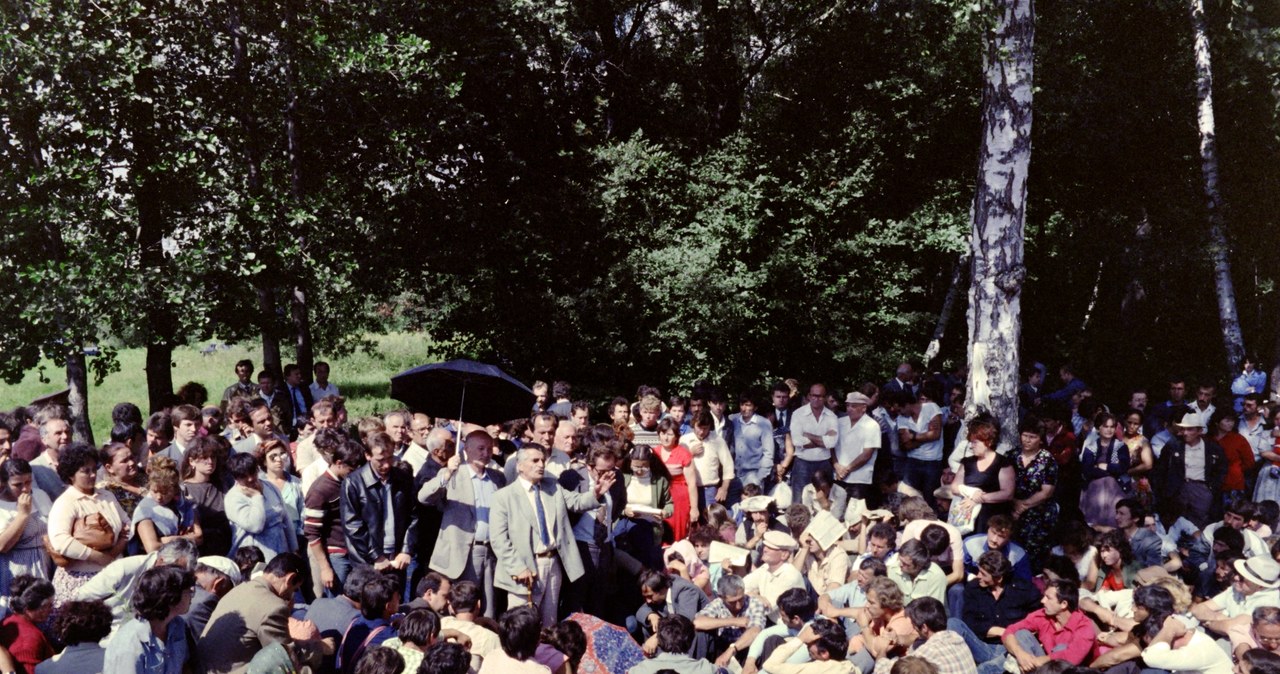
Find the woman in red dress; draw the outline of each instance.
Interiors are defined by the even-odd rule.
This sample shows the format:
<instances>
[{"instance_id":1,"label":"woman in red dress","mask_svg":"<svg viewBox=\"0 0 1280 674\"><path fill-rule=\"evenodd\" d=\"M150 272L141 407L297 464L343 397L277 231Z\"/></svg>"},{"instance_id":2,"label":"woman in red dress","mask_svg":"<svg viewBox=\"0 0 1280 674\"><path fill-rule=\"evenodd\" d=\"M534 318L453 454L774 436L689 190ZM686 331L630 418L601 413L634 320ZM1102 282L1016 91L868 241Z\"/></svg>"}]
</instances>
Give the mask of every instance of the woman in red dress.
<instances>
[{"instance_id":1,"label":"woman in red dress","mask_svg":"<svg viewBox=\"0 0 1280 674\"><path fill-rule=\"evenodd\" d=\"M658 427L659 446L655 448L655 453L664 464L671 477L670 492L674 507L673 515L666 519L673 533L673 541L685 540L690 527L690 523L698 520L698 511L691 505L697 503L697 484L696 471L691 453L683 446L676 443L679 433L679 422L671 418L660 420Z\"/></svg>"}]
</instances>

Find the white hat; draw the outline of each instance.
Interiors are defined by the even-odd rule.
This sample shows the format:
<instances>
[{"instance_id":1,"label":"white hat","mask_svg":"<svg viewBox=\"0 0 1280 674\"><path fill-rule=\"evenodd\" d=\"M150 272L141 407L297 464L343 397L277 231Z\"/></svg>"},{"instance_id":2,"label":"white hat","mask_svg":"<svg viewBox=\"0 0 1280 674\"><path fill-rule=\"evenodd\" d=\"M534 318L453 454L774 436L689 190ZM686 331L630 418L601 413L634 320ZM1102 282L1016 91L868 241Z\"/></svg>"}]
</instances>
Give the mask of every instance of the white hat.
<instances>
[{"instance_id":1,"label":"white hat","mask_svg":"<svg viewBox=\"0 0 1280 674\"><path fill-rule=\"evenodd\" d=\"M1179 422L1178 421L1175 425L1181 428L1204 428L1204 425L1199 415L1192 413L1186 413Z\"/></svg>"},{"instance_id":2,"label":"white hat","mask_svg":"<svg viewBox=\"0 0 1280 674\"><path fill-rule=\"evenodd\" d=\"M847 394L845 402L847 404L855 404L868 405L871 403L871 399L867 396L857 391Z\"/></svg>"},{"instance_id":3,"label":"white hat","mask_svg":"<svg viewBox=\"0 0 1280 674\"><path fill-rule=\"evenodd\" d=\"M764 534L763 541L764 545L767 547L790 552L795 551L798 547L797 541L790 535L784 532L778 531L768 531Z\"/></svg>"},{"instance_id":4,"label":"white hat","mask_svg":"<svg viewBox=\"0 0 1280 674\"><path fill-rule=\"evenodd\" d=\"M1264 588L1272 589L1280 587L1280 564L1267 556L1255 556L1245 560L1235 560L1234 565L1235 570L1243 577L1251 582Z\"/></svg>"},{"instance_id":5,"label":"white hat","mask_svg":"<svg viewBox=\"0 0 1280 674\"><path fill-rule=\"evenodd\" d=\"M745 512L762 512L767 510L774 501L772 497L761 495L757 495L746 498L742 502L742 510Z\"/></svg>"}]
</instances>

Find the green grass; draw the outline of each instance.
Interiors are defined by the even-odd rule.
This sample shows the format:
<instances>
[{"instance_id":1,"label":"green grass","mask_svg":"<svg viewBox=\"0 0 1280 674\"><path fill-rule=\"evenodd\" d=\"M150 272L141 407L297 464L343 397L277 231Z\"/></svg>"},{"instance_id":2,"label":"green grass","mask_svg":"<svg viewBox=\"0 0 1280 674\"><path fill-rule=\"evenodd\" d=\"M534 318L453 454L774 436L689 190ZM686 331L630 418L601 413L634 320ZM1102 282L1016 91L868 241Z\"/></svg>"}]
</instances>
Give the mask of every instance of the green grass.
<instances>
[{"instance_id":1,"label":"green grass","mask_svg":"<svg viewBox=\"0 0 1280 674\"><path fill-rule=\"evenodd\" d=\"M330 358L321 354L316 357L331 364L331 378L346 399L350 418L388 411L402 405L389 397L389 380L392 375L415 366L439 360L432 352L432 344L428 336L414 332L371 336L375 346L372 354L357 352L343 358ZM119 356L121 370L111 375L99 386L94 386L90 374L89 409L95 442L102 443L109 439L111 408L119 402L132 402L147 411L147 393L145 373L145 349L121 349ZM262 362L260 345L241 344L206 355L199 352L207 343L175 349L173 375L175 389L192 380L208 388L211 402L220 400L223 390L235 381L234 363L248 357L260 370ZM0 384L0 409L8 409L65 388L64 371L49 360L43 363L48 383L41 383L38 371L34 369L17 385Z\"/></svg>"}]
</instances>

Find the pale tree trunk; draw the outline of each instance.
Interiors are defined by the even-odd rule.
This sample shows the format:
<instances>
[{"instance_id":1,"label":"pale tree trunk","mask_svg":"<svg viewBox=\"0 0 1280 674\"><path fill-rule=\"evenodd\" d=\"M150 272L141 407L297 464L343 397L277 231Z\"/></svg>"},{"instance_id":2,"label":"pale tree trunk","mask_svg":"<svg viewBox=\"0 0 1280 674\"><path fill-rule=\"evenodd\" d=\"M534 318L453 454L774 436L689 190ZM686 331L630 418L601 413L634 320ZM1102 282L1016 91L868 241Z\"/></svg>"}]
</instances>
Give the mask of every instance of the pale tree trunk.
<instances>
[{"instance_id":1,"label":"pale tree trunk","mask_svg":"<svg viewBox=\"0 0 1280 674\"><path fill-rule=\"evenodd\" d=\"M1020 296L1026 272L1024 264L1024 232L1027 183L1031 151L1034 0L999 0L991 6L997 15L994 29L986 35L982 105L983 127L973 214L971 281L968 310L970 363L966 417L983 410L992 414L1001 426L1000 448L1009 449L1017 446L1019 364L1021 331Z\"/></svg>"},{"instance_id":2,"label":"pale tree trunk","mask_svg":"<svg viewBox=\"0 0 1280 674\"><path fill-rule=\"evenodd\" d=\"M950 285L936 323L932 338L927 347L923 359L927 371L940 352L941 342L944 337L957 301L964 287L964 279L968 272L972 254L970 250L966 250L957 260L953 268Z\"/></svg>"},{"instance_id":3,"label":"pale tree trunk","mask_svg":"<svg viewBox=\"0 0 1280 674\"><path fill-rule=\"evenodd\" d=\"M1203 0L1189 0L1189 9L1194 35L1194 50L1196 69L1197 118L1200 143L1200 153L1209 228L1209 251L1213 266L1219 318L1227 360L1225 373L1232 375L1240 368L1244 355L1244 347L1231 274L1228 243L1226 237L1223 211L1224 205L1218 185L1219 171L1212 92L1213 88L1210 47L1204 17Z\"/></svg>"}]
</instances>

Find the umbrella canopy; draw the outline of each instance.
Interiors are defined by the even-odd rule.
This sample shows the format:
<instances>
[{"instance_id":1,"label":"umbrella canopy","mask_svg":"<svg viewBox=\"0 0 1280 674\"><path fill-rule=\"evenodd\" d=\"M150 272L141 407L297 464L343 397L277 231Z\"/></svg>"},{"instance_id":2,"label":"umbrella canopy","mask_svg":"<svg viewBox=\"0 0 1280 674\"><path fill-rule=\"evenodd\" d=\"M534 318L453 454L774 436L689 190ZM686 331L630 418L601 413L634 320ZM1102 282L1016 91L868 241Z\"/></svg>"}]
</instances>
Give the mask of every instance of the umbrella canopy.
<instances>
[{"instance_id":1,"label":"umbrella canopy","mask_svg":"<svg viewBox=\"0 0 1280 674\"><path fill-rule=\"evenodd\" d=\"M645 660L642 649L624 628L604 621L597 617L582 613L572 613L567 619L580 624L587 637L587 647L578 669L579 674L607 674L627 672L635 665Z\"/></svg>"},{"instance_id":2,"label":"umbrella canopy","mask_svg":"<svg viewBox=\"0 0 1280 674\"><path fill-rule=\"evenodd\" d=\"M492 365L461 359L416 367L393 376L391 380L391 397L425 414L485 425L526 417L530 414L535 398L533 392L519 381Z\"/></svg>"}]
</instances>

